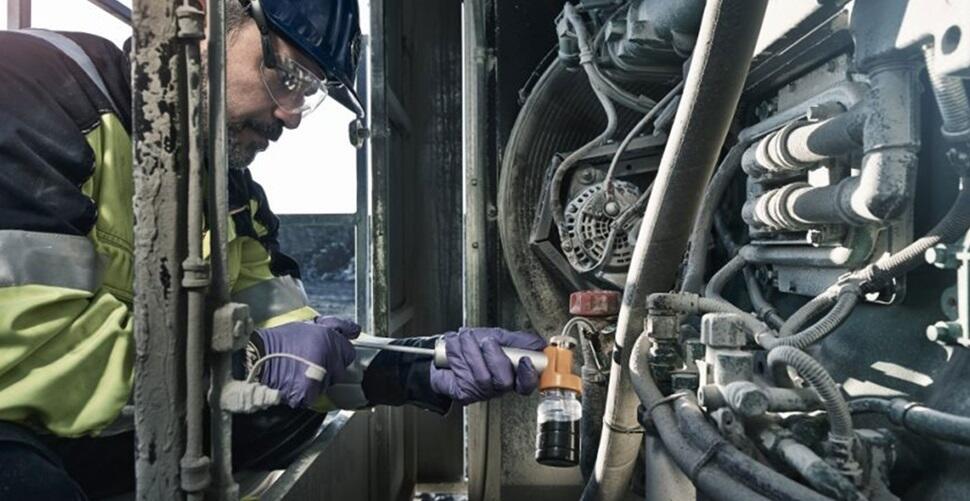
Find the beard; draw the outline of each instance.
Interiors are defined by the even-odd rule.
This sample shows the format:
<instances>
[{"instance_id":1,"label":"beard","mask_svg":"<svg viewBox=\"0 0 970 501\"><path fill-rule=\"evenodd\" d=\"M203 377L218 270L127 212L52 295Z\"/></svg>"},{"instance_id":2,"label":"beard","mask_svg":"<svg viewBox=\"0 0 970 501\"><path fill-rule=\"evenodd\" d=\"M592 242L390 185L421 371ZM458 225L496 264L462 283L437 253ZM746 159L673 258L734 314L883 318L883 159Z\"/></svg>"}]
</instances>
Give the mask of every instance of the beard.
<instances>
[{"instance_id":1,"label":"beard","mask_svg":"<svg viewBox=\"0 0 970 501\"><path fill-rule=\"evenodd\" d=\"M232 169L243 169L249 166L260 150L258 142L247 142L240 139L246 128L271 141L275 141L282 134L283 124L278 121L267 123L252 119L245 119L237 121L230 121L227 126L228 142L227 146L228 166Z\"/></svg>"},{"instance_id":2,"label":"beard","mask_svg":"<svg viewBox=\"0 0 970 501\"><path fill-rule=\"evenodd\" d=\"M278 139L283 129L283 122L274 119L270 122L263 122L251 119L229 120L227 126L227 161L229 169L245 169L250 165L260 150L257 143L248 143L240 139L243 132L248 128L271 141ZM207 58L203 57L202 64L200 92L201 104L201 116L202 130L208 131L208 87Z\"/></svg>"}]
</instances>

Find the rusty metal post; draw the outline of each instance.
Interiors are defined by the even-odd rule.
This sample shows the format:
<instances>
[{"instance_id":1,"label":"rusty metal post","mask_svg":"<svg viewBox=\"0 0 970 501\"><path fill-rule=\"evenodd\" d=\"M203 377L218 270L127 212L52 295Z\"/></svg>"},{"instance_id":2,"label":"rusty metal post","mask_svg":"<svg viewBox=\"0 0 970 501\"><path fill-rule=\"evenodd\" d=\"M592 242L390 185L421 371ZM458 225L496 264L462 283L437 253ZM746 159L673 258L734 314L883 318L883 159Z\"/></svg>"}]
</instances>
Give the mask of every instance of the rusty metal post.
<instances>
[{"instance_id":1,"label":"rusty metal post","mask_svg":"<svg viewBox=\"0 0 970 501\"><path fill-rule=\"evenodd\" d=\"M133 103L134 213L135 217L134 328L135 342L134 383L135 420L137 443L136 459L137 499L183 499L179 478L179 463L185 444L184 324L185 304L179 279L179 266L184 257L184 233L186 199L180 159L184 123L177 105L183 98L178 79L181 69L181 45L177 37L176 11L179 1L135 0L133 5L134 51L132 70Z\"/></svg>"}]
</instances>

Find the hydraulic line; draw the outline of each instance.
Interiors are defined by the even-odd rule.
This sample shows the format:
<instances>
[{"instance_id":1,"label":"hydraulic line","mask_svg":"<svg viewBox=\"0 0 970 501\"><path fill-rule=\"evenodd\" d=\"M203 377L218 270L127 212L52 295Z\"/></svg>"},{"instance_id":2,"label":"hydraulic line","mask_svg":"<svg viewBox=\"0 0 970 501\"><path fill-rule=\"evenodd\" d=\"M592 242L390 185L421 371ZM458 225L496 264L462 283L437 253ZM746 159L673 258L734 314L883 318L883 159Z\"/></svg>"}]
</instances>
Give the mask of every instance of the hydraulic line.
<instances>
[{"instance_id":1,"label":"hydraulic line","mask_svg":"<svg viewBox=\"0 0 970 501\"><path fill-rule=\"evenodd\" d=\"M779 346L790 346L802 350L821 340L841 324L852 312L861 299L859 289L852 287L842 288L833 307L818 321L810 327L792 336L780 337L772 337L766 336L757 340L764 348L770 350Z\"/></svg>"},{"instance_id":2,"label":"hydraulic line","mask_svg":"<svg viewBox=\"0 0 970 501\"><path fill-rule=\"evenodd\" d=\"M683 256L690 230L689 225L669 224L678 220L694 221L704 186L709 178L735 112L767 4L764 0L737 2L714 0L706 4L698 40L694 50L675 121L654 183L654 188L643 217L627 279L616 335L617 355L612 366L602 435L593 476L583 493L583 500L619 500L626 494L641 442L639 435L624 432L638 427L635 410L638 403L629 379L630 348L645 316L645 299L649 293L670 290L676 277L677 265Z\"/></svg>"},{"instance_id":3,"label":"hydraulic line","mask_svg":"<svg viewBox=\"0 0 970 501\"><path fill-rule=\"evenodd\" d=\"M687 262L681 292L700 293L703 288L703 278L706 267L708 240L716 211L724 194L735 176L740 169L742 156L749 143L739 143L732 148L724 158L711 180L706 190L697 218L694 223L689 245Z\"/></svg>"},{"instance_id":4,"label":"hydraulic line","mask_svg":"<svg viewBox=\"0 0 970 501\"><path fill-rule=\"evenodd\" d=\"M648 123L652 122L656 119L657 113L669 105L674 98L679 95L683 87L682 81L655 105L634 127L618 147L612 159L611 164L602 183L608 202L612 201L614 172L619 159L625 151L630 143ZM594 264L586 268L577 266L573 267L580 273L586 273L598 271L611 259L617 236L622 228L626 227L627 223L642 210L643 206L647 201L652 190L652 182L638 198L633 205L629 207L613 221L601 255Z\"/></svg>"},{"instance_id":5,"label":"hydraulic line","mask_svg":"<svg viewBox=\"0 0 970 501\"><path fill-rule=\"evenodd\" d=\"M742 271L749 299L758 317L774 329L779 329L785 320L777 313L775 308L765 297L752 266L745 266ZM729 254L736 254L744 257L747 263L747 257L744 251L750 247L747 246L740 248L732 239L721 214L715 211L713 215L714 228L723 246L727 249Z\"/></svg>"},{"instance_id":6,"label":"hydraulic line","mask_svg":"<svg viewBox=\"0 0 970 501\"><path fill-rule=\"evenodd\" d=\"M821 398L830 422L830 434L832 438L843 443L849 443L853 437L853 425L849 408L837 385L825 369L813 358L801 350L788 346L780 346L769 351L767 361L770 366L787 366L792 368L816 390Z\"/></svg>"},{"instance_id":7,"label":"hydraulic line","mask_svg":"<svg viewBox=\"0 0 970 501\"><path fill-rule=\"evenodd\" d=\"M737 254L712 277L705 290L705 297L724 301L721 292L730 280L745 268L746 262L743 256Z\"/></svg>"},{"instance_id":8,"label":"hydraulic line","mask_svg":"<svg viewBox=\"0 0 970 501\"><path fill-rule=\"evenodd\" d=\"M553 218L557 227L562 233L564 215L561 191L561 186L566 175L573 166L592 149L603 144L614 135L617 125L617 114L613 103L604 93L597 83L593 68L595 58L589 43L589 35L581 18L572 4L567 2L564 6L564 14L576 33L580 49L580 63L589 77L591 86L607 117L607 124L602 133L567 156L555 170L550 185L549 199Z\"/></svg>"},{"instance_id":9,"label":"hydraulic line","mask_svg":"<svg viewBox=\"0 0 970 501\"><path fill-rule=\"evenodd\" d=\"M612 182L615 175L615 171L620 159L632 140L639 135L646 126L654 121L658 113L664 110L672 101L677 96L682 92L684 83L681 81L670 91L648 112L644 116L630 131L618 147L614 154L605 177L602 183L605 188L608 199L611 199L613 194Z\"/></svg>"},{"instance_id":10,"label":"hydraulic line","mask_svg":"<svg viewBox=\"0 0 970 501\"><path fill-rule=\"evenodd\" d=\"M963 177L960 181L961 189L956 199L947 213L927 234L896 253L880 259L875 263L852 274L853 278L861 280L863 293L879 291L894 279L923 264L926 251L941 243L946 243L954 241L962 236L970 227L970 192L965 188L970 178Z\"/></svg>"},{"instance_id":11,"label":"hydraulic line","mask_svg":"<svg viewBox=\"0 0 970 501\"><path fill-rule=\"evenodd\" d=\"M970 417L962 416L943 412L929 408L923 405L900 398L889 399L874 397L864 397L849 401L849 407L852 412L878 412L884 414L895 424L917 434L963 445L970 445Z\"/></svg>"},{"instance_id":12,"label":"hydraulic line","mask_svg":"<svg viewBox=\"0 0 970 501\"><path fill-rule=\"evenodd\" d=\"M752 305L760 318L768 324L772 329L778 329L783 325L784 320L765 297L754 271L750 266L746 266L742 271L750 299Z\"/></svg>"},{"instance_id":13,"label":"hydraulic line","mask_svg":"<svg viewBox=\"0 0 970 501\"><path fill-rule=\"evenodd\" d=\"M657 387L646 363L649 357L649 338L641 334L634 343L630 360L631 383L643 406L650 410L650 417L667 450L675 461L701 492L713 499L736 500L745 499L823 500L827 498L765 466L746 456L725 440L707 421L697 404L685 395L677 397L664 397ZM671 401L674 411L667 404Z\"/></svg>"}]
</instances>

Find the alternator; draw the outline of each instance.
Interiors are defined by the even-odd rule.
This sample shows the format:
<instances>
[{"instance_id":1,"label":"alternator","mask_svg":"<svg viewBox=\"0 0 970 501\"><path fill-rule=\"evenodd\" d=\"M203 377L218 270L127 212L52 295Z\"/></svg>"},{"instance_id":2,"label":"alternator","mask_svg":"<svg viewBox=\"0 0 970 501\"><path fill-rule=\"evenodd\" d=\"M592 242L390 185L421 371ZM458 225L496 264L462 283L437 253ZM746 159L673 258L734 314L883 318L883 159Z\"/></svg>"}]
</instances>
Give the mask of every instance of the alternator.
<instances>
[{"instance_id":1,"label":"alternator","mask_svg":"<svg viewBox=\"0 0 970 501\"><path fill-rule=\"evenodd\" d=\"M640 189L632 183L616 180L612 182L614 194L612 202L616 204L608 215L606 209L607 202L603 184L597 183L583 191L568 204L565 211L565 226L566 234L562 244L562 249L572 266L579 271L589 271L597 265L603 257L613 225L631 207L635 205L640 195ZM629 218L622 228L617 228L612 247L612 251L599 268L604 271L608 269L616 270L626 268L630 263L635 241L630 235L639 225L640 217Z\"/></svg>"}]
</instances>

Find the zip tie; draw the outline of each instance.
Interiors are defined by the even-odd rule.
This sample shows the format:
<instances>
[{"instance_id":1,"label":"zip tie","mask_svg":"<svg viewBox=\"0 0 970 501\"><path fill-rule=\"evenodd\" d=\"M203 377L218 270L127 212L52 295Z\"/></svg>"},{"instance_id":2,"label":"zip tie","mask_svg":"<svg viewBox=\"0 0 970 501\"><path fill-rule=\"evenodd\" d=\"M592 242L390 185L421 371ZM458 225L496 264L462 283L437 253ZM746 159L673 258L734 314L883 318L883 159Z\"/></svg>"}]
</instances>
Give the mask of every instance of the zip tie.
<instances>
[{"instance_id":1,"label":"zip tie","mask_svg":"<svg viewBox=\"0 0 970 501\"><path fill-rule=\"evenodd\" d=\"M696 479L700 472L714 457L719 450L726 442L722 439L711 445L690 469L690 474L689 478L693 480Z\"/></svg>"},{"instance_id":2,"label":"zip tie","mask_svg":"<svg viewBox=\"0 0 970 501\"><path fill-rule=\"evenodd\" d=\"M647 414L651 416L656 408L660 406L674 401L682 397L689 396L689 393L685 391L681 391L672 394L661 399L653 403L647 410Z\"/></svg>"}]
</instances>

